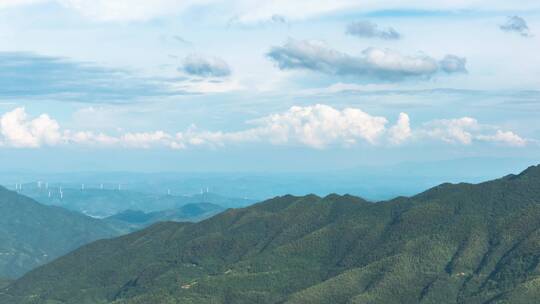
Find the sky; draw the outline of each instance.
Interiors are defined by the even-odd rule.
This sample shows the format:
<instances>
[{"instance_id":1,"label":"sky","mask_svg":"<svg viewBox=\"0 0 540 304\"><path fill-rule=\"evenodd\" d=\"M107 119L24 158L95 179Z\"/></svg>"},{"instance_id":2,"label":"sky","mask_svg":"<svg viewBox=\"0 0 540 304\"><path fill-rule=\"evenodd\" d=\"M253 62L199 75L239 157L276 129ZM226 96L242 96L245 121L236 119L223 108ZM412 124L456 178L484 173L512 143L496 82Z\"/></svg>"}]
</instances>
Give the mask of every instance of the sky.
<instances>
[{"instance_id":1,"label":"sky","mask_svg":"<svg viewBox=\"0 0 540 304\"><path fill-rule=\"evenodd\" d=\"M540 162L540 1L468 0L436 1L267 0L0 0L0 115L0 165L6 170L82 171L95 170L172 171L305 171L352 168L359 166L462 159L525 158Z\"/></svg>"}]
</instances>

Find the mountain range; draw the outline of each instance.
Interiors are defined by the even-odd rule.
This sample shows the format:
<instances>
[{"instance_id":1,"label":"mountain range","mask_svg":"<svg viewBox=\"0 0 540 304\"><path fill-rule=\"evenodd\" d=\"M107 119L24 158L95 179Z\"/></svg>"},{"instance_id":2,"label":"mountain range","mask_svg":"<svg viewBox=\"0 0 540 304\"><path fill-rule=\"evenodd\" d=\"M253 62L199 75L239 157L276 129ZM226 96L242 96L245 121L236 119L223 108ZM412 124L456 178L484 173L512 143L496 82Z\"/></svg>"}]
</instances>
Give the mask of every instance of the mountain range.
<instances>
[{"instance_id":1,"label":"mountain range","mask_svg":"<svg viewBox=\"0 0 540 304\"><path fill-rule=\"evenodd\" d=\"M372 203L351 195L305 196L282 196L242 209L231 209L198 223L159 223L137 232L118 238L94 242L30 272L0 291L0 303L106 303L125 304L148 303L462 303L536 303L540 296L540 166L529 168L521 173L478 184L442 184L412 197L400 197L387 201Z\"/></svg>"},{"instance_id":2,"label":"mountain range","mask_svg":"<svg viewBox=\"0 0 540 304\"><path fill-rule=\"evenodd\" d=\"M36 183L32 183L23 185L22 190L19 190L20 193L30 197L45 205L57 206L82 213L97 218L106 218L127 210L137 210L148 213L173 209L177 209L187 204L208 203L219 205L225 208L236 207L243 207L256 202L248 199L228 197L206 192L194 195L172 195L142 192L133 190L128 190L89 188L85 189L61 186L63 184L56 184L50 185L47 190L43 184L39 188Z\"/></svg>"}]
</instances>

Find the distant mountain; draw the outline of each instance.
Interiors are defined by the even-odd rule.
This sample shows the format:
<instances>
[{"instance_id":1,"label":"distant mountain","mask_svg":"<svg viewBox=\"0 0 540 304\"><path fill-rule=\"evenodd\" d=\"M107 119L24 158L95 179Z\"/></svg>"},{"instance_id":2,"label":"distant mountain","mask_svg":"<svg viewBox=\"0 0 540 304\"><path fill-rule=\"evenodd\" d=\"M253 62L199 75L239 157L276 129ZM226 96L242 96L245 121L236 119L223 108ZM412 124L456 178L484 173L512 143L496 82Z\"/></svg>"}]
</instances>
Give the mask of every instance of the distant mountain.
<instances>
[{"instance_id":1,"label":"distant mountain","mask_svg":"<svg viewBox=\"0 0 540 304\"><path fill-rule=\"evenodd\" d=\"M146 213L172 209L176 209L188 204L205 203L210 203L222 206L223 208L238 207L243 207L253 203L256 201L247 199L226 197L212 193L205 193L189 196L181 196L140 192L129 190L123 190L101 189L88 188L83 190L72 188L62 188L58 185L52 185L47 189L43 186L39 189L35 183L24 185L21 193L35 199L41 203L48 205L58 206L85 214L93 217L102 218L108 217L127 210L140 210Z\"/></svg>"},{"instance_id":2,"label":"distant mountain","mask_svg":"<svg viewBox=\"0 0 540 304\"><path fill-rule=\"evenodd\" d=\"M401 197L381 203L370 203L353 196L330 195L323 198L314 195L278 197L243 209L232 209L199 223L160 223L138 232L119 238L92 243L29 273L0 292L0 303L108 303L121 304L154 303L412 303L537 303L540 296L540 166L529 168L522 173L479 184L444 184L412 197Z\"/></svg>"},{"instance_id":3,"label":"distant mountain","mask_svg":"<svg viewBox=\"0 0 540 304\"><path fill-rule=\"evenodd\" d=\"M4 288L8 286L11 282L10 280L4 279L0 279L0 288Z\"/></svg>"},{"instance_id":4,"label":"distant mountain","mask_svg":"<svg viewBox=\"0 0 540 304\"><path fill-rule=\"evenodd\" d=\"M147 213L139 210L127 210L106 218L105 220L114 223L120 222L133 225L143 227L159 222L169 221L184 222L197 222L201 220L206 219L225 210L226 209L216 204L206 203L195 203L191 204L188 204L178 208Z\"/></svg>"},{"instance_id":5,"label":"distant mountain","mask_svg":"<svg viewBox=\"0 0 540 304\"><path fill-rule=\"evenodd\" d=\"M109 224L77 213L56 207L44 206L29 198L0 187L0 278L16 278L34 267L44 264L81 246L95 240L117 236L120 232Z\"/></svg>"}]
</instances>

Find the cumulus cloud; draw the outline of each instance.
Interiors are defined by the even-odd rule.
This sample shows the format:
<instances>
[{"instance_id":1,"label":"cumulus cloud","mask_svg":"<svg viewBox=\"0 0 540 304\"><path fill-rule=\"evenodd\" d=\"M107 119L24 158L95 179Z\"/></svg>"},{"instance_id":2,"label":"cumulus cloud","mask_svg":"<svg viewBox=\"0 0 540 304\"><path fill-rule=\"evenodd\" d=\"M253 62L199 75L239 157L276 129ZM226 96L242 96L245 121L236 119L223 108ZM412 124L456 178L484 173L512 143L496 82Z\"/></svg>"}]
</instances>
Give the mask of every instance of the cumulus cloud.
<instances>
[{"instance_id":1,"label":"cumulus cloud","mask_svg":"<svg viewBox=\"0 0 540 304\"><path fill-rule=\"evenodd\" d=\"M462 117L464 118L435 120L425 124L425 131L428 136L437 139L450 143L458 143L467 145L472 143L473 139L473 132L478 131L480 128L477 120L469 117Z\"/></svg>"},{"instance_id":2,"label":"cumulus cloud","mask_svg":"<svg viewBox=\"0 0 540 304\"><path fill-rule=\"evenodd\" d=\"M215 57L205 57L201 55L193 54L186 57L180 70L190 75L202 77L225 77L231 75L231 70L228 64L223 60L219 58Z\"/></svg>"},{"instance_id":3,"label":"cumulus cloud","mask_svg":"<svg viewBox=\"0 0 540 304\"><path fill-rule=\"evenodd\" d=\"M410 119L408 114L404 113L400 113L399 118L396 124L389 129L389 142L395 145L399 145L409 139L412 135L412 131L410 125Z\"/></svg>"},{"instance_id":4,"label":"cumulus cloud","mask_svg":"<svg viewBox=\"0 0 540 304\"><path fill-rule=\"evenodd\" d=\"M373 116L359 109L351 108L339 110L329 106L318 104L318 105L302 107L298 106L292 107L285 112L273 114L256 119L248 122L252 127L241 131L233 132L219 132L201 131L194 127L185 132L176 134L176 138L182 146L199 146L203 145L214 146L221 146L231 143L254 142L264 142L276 145L284 145L288 144L309 146L313 148L322 149L330 145L340 145L347 146L362 142L370 145L377 144L386 131L387 119L383 117Z\"/></svg>"},{"instance_id":5,"label":"cumulus cloud","mask_svg":"<svg viewBox=\"0 0 540 304\"><path fill-rule=\"evenodd\" d=\"M526 21L522 17L516 16L510 16L509 18L508 16L506 23L500 25L500 29L507 32L512 32L517 33L522 36L525 37L530 37L531 35L529 28Z\"/></svg>"},{"instance_id":6,"label":"cumulus cloud","mask_svg":"<svg viewBox=\"0 0 540 304\"><path fill-rule=\"evenodd\" d=\"M319 104L314 106L302 107L296 106L283 113L275 114L264 117L253 122L258 125L257 132L269 137L273 143L286 143L292 141L296 141L311 147L322 148L330 144L340 143L345 144L354 144L361 140L371 144L375 144L380 136L384 133L387 122L386 118L377 116L373 116L359 109L351 108L346 108L341 111L326 105Z\"/></svg>"},{"instance_id":7,"label":"cumulus cloud","mask_svg":"<svg viewBox=\"0 0 540 304\"><path fill-rule=\"evenodd\" d=\"M527 145L527 140L523 138L511 131L507 131L497 130L495 134L491 135L482 135L478 136L478 139L483 141L499 143L507 145L519 147Z\"/></svg>"},{"instance_id":8,"label":"cumulus cloud","mask_svg":"<svg viewBox=\"0 0 540 304\"><path fill-rule=\"evenodd\" d=\"M35 148L45 145L70 144L106 146L120 146L130 148L137 148L166 147L176 149L181 149L192 146L209 146L216 147L234 143L265 142L270 144L281 145L289 144L300 145L321 149L331 145L350 145L362 142L372 145L384 140L383 136L386 131L387 118L377 116L373 116L359 109L353 108L346 108L341 110L325 105L318 105L303 107L295 106L282 113L273 114L248 122L249 127L244 130L229 132L200 130L194 126L185 131L174 134L170 134L163 131L132 133L127 133L115 136L87 131L77 131L65 130L61 133L58 123L46 115L42 115L33 120L28 118L24 108L18 108L5 114L2 118L1 123L4 142L6 146Z\"/></svg>"},{"instance_id":9,"label":"cumulus cloud","mask_svg":"<svg viewBox=\"0 0 540 304\"><path fill-rule=\"evenodd\" d=\"M402 80L406 78L428 78L439 72L453 73L465 71L465 59L450 54L440 61L426 55L404 55L394 50L375 48L367 48L358 56L352 56L335 50L320 42L312 41L301 41L290 39L285 45L271 48L267 55L270 59L274 61L281 70L293 70L300 69L341 76L351 76L375 80Z\"/></svg>"},{"instance_id":10,"label":"cumulus cloud","mask_svg":"<svg viewBox=\"0 0 540 304\"><path fill-rule=\"evenodd\" d=\"M21 148L35 148L44 145L54 145L60 142L61 136L59 131L60 127L58 123L47 115L43 114L34 119L28 119L26 112L24 108L17 108L12 111L5 113L0 119L0 131L3 137L3 144L6 145Z\"/></svg>"},{"instance_id":11,"label":"cumulus cloud","mask_svg":"<svg viewBox=\"0 0 540 304\"><path fill-rule=\"evenodd\" d=\"M65 143L70 144L89 145L108 146L112 146L117 144L121 141L117 138L103 133L96 133L89 131L78 131L74 132L70 130L63 131L63 139Z\"/></svg>"},{"instance_id":12,"label":"cumulus cloud","mask_svg":"<svg viewBox=\"0 0 540 304\"><path fill-rule=\"evenodd\" d=\"M274 145L291 145L322 149L333 146L345 147L359 144L375 146L392 146L404 144L412 140L429 139L455 144L470 145L476 142L485 142L517 147L525 146L530 142L511 131L480 124L476 119L468 117L452 119L434 120L424 124L419 129L413 129L408 114L400 113L397 122L390 126L387 117L372 115L357 108L337 109L327 105L317 104L310 106L294 106L285 111L268 115L247 122L248 127L238 131L216 131L202 130L193 125L185 131L170 133L161 130L146 132L129 132L113 135L99 132L85 131L62 130L57 122L45 114L33 118L29 118L24 108L17 108L0 116L0 145L4 147L27 148L37 148L45 146L70 145L80 145L96 147L120 147L132 149L148 149L152 148L185 149L192 147L210 147L215 148L233 144L243 144L258 143Z\"/></svg>"},{"instance_id":13,"label":"cumulus cloud","mask_svg":"<svg viewBox=\"0 0 540 304\"><path fill-rule=\"evenodd\" d=\"M346 33L350 35L362 38L378 38L386 40L397 40L401 38L401 34L391 27L387 28L379 28L377 24L369 21L358 21L350 23L347 27Z\"/></svg>"},{"instance_id":14,"label":"cumulus cloud","mask_svg":"<svg viewBox=\"0 0 540 304\"><path fill-rule=\"evenodd\" d=\"M463 118L451 119L447 119L435 120L424 124L424 128L419 132L422 134L433 139L440 140L450 143L457 144L469 145L476 141L485 142L496 143L509 146L516 146L518 147L527 145L527 140L523 138L511 131L506 131L498 129L496 126L492 126L480 124L476 119L469 117L461 117Z\"/></svg>"}]
</instances>

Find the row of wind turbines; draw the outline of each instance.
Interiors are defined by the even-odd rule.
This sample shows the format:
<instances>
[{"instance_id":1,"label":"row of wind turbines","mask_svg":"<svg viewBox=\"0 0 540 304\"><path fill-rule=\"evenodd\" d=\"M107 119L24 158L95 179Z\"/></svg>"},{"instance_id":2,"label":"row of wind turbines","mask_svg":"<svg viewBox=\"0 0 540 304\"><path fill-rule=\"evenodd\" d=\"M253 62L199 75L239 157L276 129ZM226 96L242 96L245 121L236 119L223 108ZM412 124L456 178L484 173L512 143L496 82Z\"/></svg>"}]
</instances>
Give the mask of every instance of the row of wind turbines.
<instances>
[{"instance_id":1,"label":"row of wind turbines","mask_svg":"<svg viewBox=\"0 0 540 304\"><path fill-rule=\"evenodd\" d=\"M38 190L43 190L48 191L48 198L52 198L54 193L50 188L48 182L38 181L36 182ZM15 188L14 190L18 192L22 192L23 190L23 184L21 183L17 183L15 184ZM59 198L62 199L64 198L64 192L62 187L61 186L57 188L58 190ZM200 194L202 195L210 192L210 187L205 187L207 188L201 188L200 190ZM86 185L82 182L80 189L81 191L85 191L86 189ZM102 182L99 186L100 191L101 190L105 190L105 186ZM122 184L118 184L116 188L116 190L121 191L122 189ZM167 189L167 195L172 195L171 189ZM110 187L109 190L111 190Z\"/></svg>"}]
</instances>

